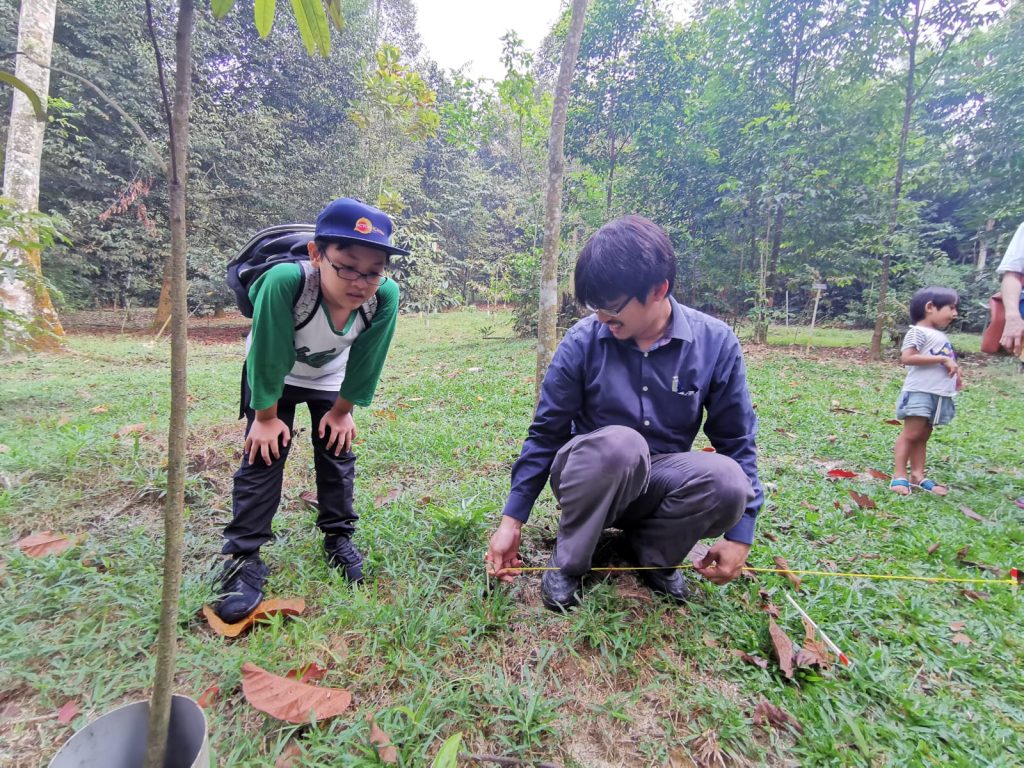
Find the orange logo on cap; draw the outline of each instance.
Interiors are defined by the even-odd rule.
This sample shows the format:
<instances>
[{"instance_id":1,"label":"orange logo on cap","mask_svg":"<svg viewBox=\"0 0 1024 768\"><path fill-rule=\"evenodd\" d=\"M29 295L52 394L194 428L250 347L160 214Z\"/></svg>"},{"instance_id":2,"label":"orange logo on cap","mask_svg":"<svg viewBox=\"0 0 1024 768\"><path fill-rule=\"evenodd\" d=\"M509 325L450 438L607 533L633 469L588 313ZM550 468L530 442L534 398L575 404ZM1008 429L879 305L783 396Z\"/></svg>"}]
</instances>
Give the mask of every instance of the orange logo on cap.
<instances>
[{"instance_id":1,"label":"orange logo on cap","mask_svg":"<svg viewBox=\"0 0 1024 768\"><path fill-rule=\"evenodd\" d=\"M361 234L369 234L372 230L372 224L369 219L364 217L357 220L354 226L354 229Z\"/></svg>"}]
</instances>

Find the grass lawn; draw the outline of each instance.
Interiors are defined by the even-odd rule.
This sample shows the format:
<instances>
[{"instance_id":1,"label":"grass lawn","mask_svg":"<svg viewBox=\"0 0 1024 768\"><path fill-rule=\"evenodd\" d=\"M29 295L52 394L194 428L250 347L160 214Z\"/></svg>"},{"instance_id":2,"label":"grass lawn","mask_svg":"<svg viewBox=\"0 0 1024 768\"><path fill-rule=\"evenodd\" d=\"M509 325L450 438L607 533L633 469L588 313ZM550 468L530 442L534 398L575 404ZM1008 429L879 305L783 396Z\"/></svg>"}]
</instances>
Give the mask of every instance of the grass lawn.
<instances>
[{"instance_id":1,"label":"grass lawn","mask_svg":"<svg viewBox=\"0 0 1024 768\"><path fill-rule=\"evenodd\" d=\"M271 620L232 642L214 634L196 612L209 595L222 527L230 515L230 477L240 455L242 422L235 421L242 343L193 343L190 358L190 430L185 585L183 591L177 690L197 698L214 684L219 690L207 710L216 765L273 767L290 740L298 741L302 766L377 766L367 715L394 740L402 766L429 766L444 739L461 732L464 751L581 767L731 765L1018 766L1024 733L1024 644L1021 597L1007 583L938 583L806 575L799 590L779 574L761 573L718 589L691 575L694 600L681 609L654 600L630 573L592 579L584 605L566 618L542 609L537 574L521 576L511 587L488 588L481 561L533 408L534 343L482 338L481 328L505 336L505 319L467 310L430 318L404 317L373 408L359 412L358 544L368 555L368 584L353 590L324 564L313 513L298 497L313 486L308 416L300 417L274 542L262 553L272 570L267 596L306 598L304 615ZM73 732L115 705L147 696L159 602L168 346L141 336L71 337L66 354L6 359L0 388L0 765L43 765ZM946 500L923 492L899 499L866 470L891 471L892 444L900 428L889 423L903 374L897 363L870 364L859 350L822 351L834 334L817 328L812 352L777 328L771 346L746 350L750 382L760 419L761 472L768 494L750 564L770 569L779 555L795 569L1006 580L1010 564L1024 566L1024 515L1012 498L1024 494L1022 378L1011 361L965 357L966 385L952 426L936 431L928 450L932 475L954 488ZM274 721L251 707L242 696L240 667L248 660L278 675L314 661L329 669L321 684L351 690L355 707L332 721L300 727ZM803 627L788 592L854 661L850 668L800 669L787 680L773 656L765 600L778 607L778 626L802 642ZM546 492L523 534L528 564L543 565L558 523L553 499ZM75 545L60 555L32 559L18 551L19 538L46 529L78 537ZM786 711L801 728L755 725L755 708L763 699ZM58 721L57 711L70 700L79 712L68 725ZM836 467L858 473L847 480L826 477ZM737 651L768 660L765 668L742 660ZM874 501L874 509L855 502L851 490Z\"/></svg>"}]
</instances>

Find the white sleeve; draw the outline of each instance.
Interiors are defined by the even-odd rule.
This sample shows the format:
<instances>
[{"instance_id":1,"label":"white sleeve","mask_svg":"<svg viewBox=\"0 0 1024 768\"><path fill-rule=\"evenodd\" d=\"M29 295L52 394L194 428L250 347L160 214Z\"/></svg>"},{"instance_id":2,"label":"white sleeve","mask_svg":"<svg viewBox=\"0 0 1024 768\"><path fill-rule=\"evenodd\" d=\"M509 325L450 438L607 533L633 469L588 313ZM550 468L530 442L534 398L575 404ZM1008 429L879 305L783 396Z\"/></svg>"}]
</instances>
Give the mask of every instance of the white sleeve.
<instances>
[{"instance_id":1,"label":"white sleeve","mask_svg":"<svg viewBox=\"0 0 1024 768\"><path fill-rule=\"evenodd\" d=\"M922 329L916 326L910 326L901 346L901 351L910 348L920 351L926 344L927 339L926 335Z\"/></svg>"},{"instance_id":2,"label":"white sleeve","mask_svg":"<svg viewBox=\"0 0 1024 768\"><path fill-rule=\"evenodd\" d=\"M1002 260L997 268L997 273L1000 275L1008 271L1024 273L1024 222L1017 229L1006 250Z\"/></svg>"}]
</instances>

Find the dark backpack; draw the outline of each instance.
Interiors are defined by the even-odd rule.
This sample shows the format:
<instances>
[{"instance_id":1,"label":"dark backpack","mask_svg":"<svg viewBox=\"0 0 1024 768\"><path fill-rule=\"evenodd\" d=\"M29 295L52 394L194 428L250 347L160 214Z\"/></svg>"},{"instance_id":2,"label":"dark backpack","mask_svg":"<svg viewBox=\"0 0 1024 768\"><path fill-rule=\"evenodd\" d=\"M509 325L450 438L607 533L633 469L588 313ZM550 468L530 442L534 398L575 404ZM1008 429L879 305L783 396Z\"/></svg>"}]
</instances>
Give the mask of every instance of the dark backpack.
<instances>
[{"instance_id":1,"label":"dark backpack","mask_svg":"<svg viewBox=\"0 0 1024 768\"><path fill-rule=\"evenodd\" d=\"M309 261L307 245L314 237L315 225L298 223L277 225L258 231L226 267L226 280L235 295L237 305L244 317L252 318L254 309L247 292L254 281L272 267L282 263L297 263L302 271L302 282L293 299L293 316L296 330L303 327L314 317L320 298L320 273ZM376 293L358 309L366 326L370 325L379 303Z\"/></svg>"}]
</instances>

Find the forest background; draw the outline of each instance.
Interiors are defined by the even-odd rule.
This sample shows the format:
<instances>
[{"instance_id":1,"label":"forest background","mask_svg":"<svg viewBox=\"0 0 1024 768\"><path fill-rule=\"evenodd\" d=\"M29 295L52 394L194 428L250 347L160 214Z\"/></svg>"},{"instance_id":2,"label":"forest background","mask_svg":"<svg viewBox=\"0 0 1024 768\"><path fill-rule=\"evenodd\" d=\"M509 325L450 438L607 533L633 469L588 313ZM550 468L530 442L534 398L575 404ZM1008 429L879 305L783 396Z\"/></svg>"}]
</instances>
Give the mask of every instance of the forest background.
<instances>
[{"instance_id":1,"label":"forest background","mask_svg":"<svg viewBox=\"0 0 1024 768\"><path fill-rule=\"evenodd\" d=\"M571 269L579 245L603 222L622 213L642 213L665 227L676 246L680 274L675 293L686 303L721 317L753 319L755 340L775 321L808 321L817 283L829 286L818 310L819 322L900 332L909 295L924 284L945 284L961 291L964 328L980 329L995 282L992 270L1024 210L1024 5L966 1L709 0L681 22L654 0L598 0L590 6L570 103L560 269L563 326L572 320ZM412 255L394 263L407 311L426 311L479 302L512 304L521 334L534 332L543 226L544 178L554 79L569 17L567 9L535 53L511 31L504 39L505 77L496 83L441 69L422 49L411 0L348 1L329 59L309 58L295 28L279 23L268 40L259 39L243 3L219 23L203 7L196 36L189 211L189 305L197 313L218 313L233 303L223 279L225 263L258 228L286 221L309 221L332 197L351 194L391 212ZM81 78L104 90L157 141L162 129L155 65L141 4L127 0L66 0L58 10L39 206L69 239L44 250L43 269L59 309L157 306L170 247L166 181L141 139ZM18 1L0 0L4 51L16 50ZM158 33L171 46L173 4L156 1Z\"/></svg>"}]
</instances>

